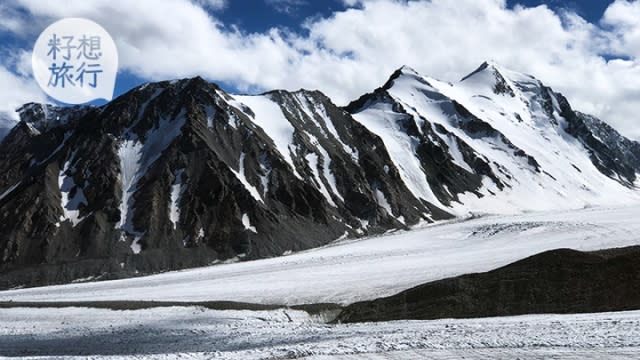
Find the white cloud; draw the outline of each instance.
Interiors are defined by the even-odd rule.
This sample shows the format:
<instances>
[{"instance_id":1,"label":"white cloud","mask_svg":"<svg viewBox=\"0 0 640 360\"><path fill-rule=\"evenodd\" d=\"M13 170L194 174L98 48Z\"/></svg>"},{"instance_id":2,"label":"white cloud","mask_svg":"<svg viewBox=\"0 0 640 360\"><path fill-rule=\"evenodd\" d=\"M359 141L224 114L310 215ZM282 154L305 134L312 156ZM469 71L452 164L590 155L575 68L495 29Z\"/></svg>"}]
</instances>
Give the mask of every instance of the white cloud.
<instances>
[{"instance_id":1,"label":"white cloud","mask_svg":"<svg viewBox=\"0 0 640 360\"><path fill-rule=\"evenodd\" d=\"M226 0L193 0L196 2L195 3L213 10L219 10L223 9L228 5L228 1Z\"/></svg>"},{"instance_id":2,"label":"white cloud","mask_svg":"<svg viewBox=\"0 0 640 360\"><path fill-rule=\"evenodd\" d=\"M24 21L18 12L12 7L5 4L0 4L0 32L5 31L15 32L24 31L23 27Z\"/></svg>"},{"instance_id":3,"label":"white cloud","mask_svg":"<svg viewBox=\"0 0 640 360\"><path fill-rule=\"evenodd\" d=\"M348 7L353 7L362 4L363 0L342 0L343 5L344 5Z\"/></svg>"},{"instance_id":4,"label":"white cloud","mask_svg":"<svg viewBox=\"0 0 640 360\"><path fill-rule=\"evenodd\" d=\"M0 138L4 135L6 127L13 123L18 121L18 114L14 111L26 102L43 102L45 97L34 81L29 78L18 75L13 71L3 66L0 66L0 97Z\"/></svg>"},{"instance_id":5,"label":"white cloud","mask_svg":"<svg viewBox=\"0 0 640 360\"><path fill-rule=\"evenodd\" d=\"M610 26L617 41L613 42L615 50L622 54L634 56L636 58L640 58L640 1L634 1L618 0L608 7L601 22L606 26Z\"/></svg>"},{"instance_id":6,"label":"white cloud","mask_svg":"<svg viewBox=\"0 0 640 360\"><path fill-rule=\"evenodd\" d=\"M289 14L293 13L300 7L308 3L306 0L264 0L268 5L273 7L277 11L283 13Z\"/></svg>"},{"instance_id":7,"label":"white cloud","mask_svg":"<svg viewBox=\"0 0 640 360\"><path fill-rule=\"evenodd\" d=\"M0 138L5 134L6 128L18 121L18 115L15 110L24 104L30 102L43 102L47 99L30 75L30 71L31 53L19 51L13 54L9 53L0 54L3 61L0 65Z\"/></svg>"},{"instance_id":8,"label":"white cloud","mask_svg":"<svg viewBox=\"0 0 640 360\"><path fill-rule=\"evenodd\" d=\"M608 8L601 24L590 24L572 12L557 13L546 7L507 9L504 0L435 0L429 1L363 0L343 0L343 4L357 7L338 12L327 18L314 18L306 23L308 35L303 36L276 29L261 33L247 33L237 28L224 26L202 7L203 1L169 0L160 2L144 0L134 2L122 0L68 1L64 5L36 0L12 0L30 10L36 18L32 23L67 16L84 16L101 23L115 37L120 53L120 64L140 76L153 80L200 75L215 81L227 82L241 89L304 88L320 89L342 104L382 84L395 68L407 64L427 75L451 81L461 78L485 60L492 59L512 69L533 74L568 97L576 108L599 116L630 136L640 139L640 130L633 121L640 105L640 65L637 60L640 53L640 1L618 0ZM602 53L614 53L628 59L605 61ZM225 1L208 0L209 5Z\"/></svg>"}]
</instances>

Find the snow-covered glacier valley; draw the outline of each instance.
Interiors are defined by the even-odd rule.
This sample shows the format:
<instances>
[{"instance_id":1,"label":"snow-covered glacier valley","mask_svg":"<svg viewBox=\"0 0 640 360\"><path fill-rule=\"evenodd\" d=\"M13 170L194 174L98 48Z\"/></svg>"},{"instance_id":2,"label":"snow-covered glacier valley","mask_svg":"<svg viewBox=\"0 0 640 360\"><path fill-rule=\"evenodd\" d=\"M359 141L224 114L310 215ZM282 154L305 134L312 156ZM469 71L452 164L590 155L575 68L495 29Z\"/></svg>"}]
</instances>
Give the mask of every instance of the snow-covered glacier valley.
<instances>
[{"instance_id":1,"label":"snow-covered glacier valley","mask_svg":"<svg viewBox=\"0 0 640 360\"><path fill-rule=\"evenodd\" d=\"M357 240L341 240L324 247L280 257L248 262L232 263L129 279L0 291L0 356L23 356L47 358L159 358L281 359L287 358L336 359L491 358L634 358L638 347L640 312L559 315L549 314L494 318L340 324L328 323L331 318L286 307L291 305L330 302L344 304L390 295L422 283L468 273L487 271L546 250L561 248L592 250L636 245L640 240L639 206L480 217L419 226L410 231L400 231ZM216 310L198 306L171 306L132 310L118 310L87 307L88 302L111 301L153 301L185 302L230 300L263 304L280 304L283 308L268 310ZM7 305L35 302L55 303L78 302L76 307L49 308L45 305L24 307Z\"/></svg>"}]
</instances>

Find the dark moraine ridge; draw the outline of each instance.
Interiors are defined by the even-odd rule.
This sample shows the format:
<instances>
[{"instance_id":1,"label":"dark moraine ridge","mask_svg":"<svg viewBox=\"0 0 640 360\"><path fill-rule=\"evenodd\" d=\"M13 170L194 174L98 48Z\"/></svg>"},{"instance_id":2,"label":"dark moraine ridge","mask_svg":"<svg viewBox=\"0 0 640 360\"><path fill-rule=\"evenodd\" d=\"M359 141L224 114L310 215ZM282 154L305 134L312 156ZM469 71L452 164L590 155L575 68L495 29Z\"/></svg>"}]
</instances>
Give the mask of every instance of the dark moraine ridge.
<instances>
[{"instance_id":1,"label":"dark moraine ridge","mask_svg":"<svg viewBox=\"0 0 640 360\"><path fill-rule=\"evenodd\" d=\"M200 307L212 310L235 310L258 311L268 311L282 309L288 309L304 311L311 315L337 315L342 309L342 305L331 303L322 303L291 305L265 304L226 301L207 301L195 302L173 301L135 301L121 300L119 301L83 301L61 302L50 301L44 302L24 302L4 301L0 302L0 309L19 308L46 308L53 309L75 307L115 310L140 310L165 307Z\"/></svg>"},{"instance_id":2,"label":"dark moraine ridge","mask_svg":"<svg viewBox=\"0 0 640 360\"><path fill-rule=\"evenodd\" d=\"M488 272L469 274L427 283L388 297L356 303L349 306L337 317L336 322L385 321L407 319L422 320L444 318L464 318L502 316L542 313L578 313L620 311L640 309L640 246L588 252L584 252L568 249L561 249L544 252Z\"/></svg>"}]
</instances>

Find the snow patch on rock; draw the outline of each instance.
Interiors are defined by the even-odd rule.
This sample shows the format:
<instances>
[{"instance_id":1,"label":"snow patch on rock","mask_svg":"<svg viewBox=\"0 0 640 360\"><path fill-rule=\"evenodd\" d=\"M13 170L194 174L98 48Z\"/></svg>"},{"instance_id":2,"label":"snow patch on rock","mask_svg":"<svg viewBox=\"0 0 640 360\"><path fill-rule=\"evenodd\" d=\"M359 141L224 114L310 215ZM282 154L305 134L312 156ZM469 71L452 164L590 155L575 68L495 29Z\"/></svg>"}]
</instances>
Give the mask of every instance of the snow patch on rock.
<instances>
[{"instance_id":1,"label":"snow patch on rock","mask_svg":"<svg viewBox=\"0 0 640 360\"><path fill-rule=\"evenodd\" d=\"M175 230L180 218L180 208L179 206L182 194L184 190L182 181L182 177L185 169L181 169L177 171L176 170L174 183L171 187L170 200L169 213L169 217Z\"/></svg>"},{"instance_id":2,"label":"snow patch on rock","mask_svg":"<svg viewBox=\"0 0 640 360\"><path fill-rule=\"evenodd\" d=\"M251 225L250 219L247 213L244 213L242 216L242 222L245 229L246 230L250 231L257 234L257 231L255 227Z\"/></svg>"},{"instance_id":3,"label":"snow patch on rock","mask_svg":"<svg viewBox=\"0 0 640 360\"><path fill-rule=\"evenodd\" d=\"M63 213L60 218L60 222L70 221L74 227L83 219L80 216L80 207L83 205L88 205L88 202L82 188L76 185L73 178L69 172L72 172L71 165L73 159L73 155L70 160L65 162L63 168L60 172L58 178L58 183L61 196L61 206Z\"/></svg>"}]
</instances>

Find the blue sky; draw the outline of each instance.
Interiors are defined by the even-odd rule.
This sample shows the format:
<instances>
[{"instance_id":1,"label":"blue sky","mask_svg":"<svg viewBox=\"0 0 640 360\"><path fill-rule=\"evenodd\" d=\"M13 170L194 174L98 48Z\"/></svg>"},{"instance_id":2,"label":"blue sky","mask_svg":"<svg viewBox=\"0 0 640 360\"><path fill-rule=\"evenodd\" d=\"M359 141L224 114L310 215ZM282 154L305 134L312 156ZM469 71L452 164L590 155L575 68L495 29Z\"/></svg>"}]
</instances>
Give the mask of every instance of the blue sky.
<instances>
[{"instance_id":1,"label":"blue sky","mask_svg":"<svg viewBox=\"0 0 640 360\"><path fill-rule=\"evenodd\" d=\"M291 8L291 12L278 11L276 7L263 1L247 0L236 0L230 2L226 8L213 12L217 17L226 24L235 24L250 32L259 32L264 31L274 26L284 26L299 31L303 30L301 26L306 18L318 16L324 17L329 16L335 11L344 10L346 7L342 1L337 0L315 1L307 1ZM613 0L585 0L581 1L569 0L508 0L508 6L512 7L516 4L532 7L546 5L554 9L569 9L575 11L586 19L592 22L597 22L602 16L607 7L611 4Z\"/></svg>"},{"instance_id":2,"label":"blue sky","mask_svg":"<svg viewBox=\"0 0 640 360\"><path fill-rule=\"evenodd\" d=\"M529 0L515 1L509 0L508 2L510 6L517 3L531 7L542 5L546 5L553 9L559 10L564 9L573 10L590 22L598 22L604 13L606 9L613 1L611 0L584 0L580 1L570 0L549 0L545 1L541 0Z\"/></svg>"},{"instance_id":3,"label":"blue sky","mask_svg":"<svg viewBox=\"0 0 640 360\"><path fill-rule=\"evenodd\" d=\"M380 85L396 67L407 64L423 74L454 82L485 60L493 60L515 70L530 73L567 95L579 109L604 117L620 129L629 129L628 135L640 137L640 131L625 118L635 114L640 96L633 89L640 88L638 54L640 47L640 0L591 0L587 1L559 0L427 0L419 1L387 0L168 0L163 2L114 0L69 0L63 7L36 0L7 0L0 4L0 81L13 85L12 90L0 90L0 113L11 113L16 104L28 100L43 100L29 75L29 52L40 31L55 20L65 17L86 17L103 25L117 42L121 65L114 92L116 96L144 82L200 75L232 92L255 93L275 88L296 89L304 87L322 90L338 103L342 104ZM587 88L584 81L598 79Z\"/></svg>"}]
</instances>

